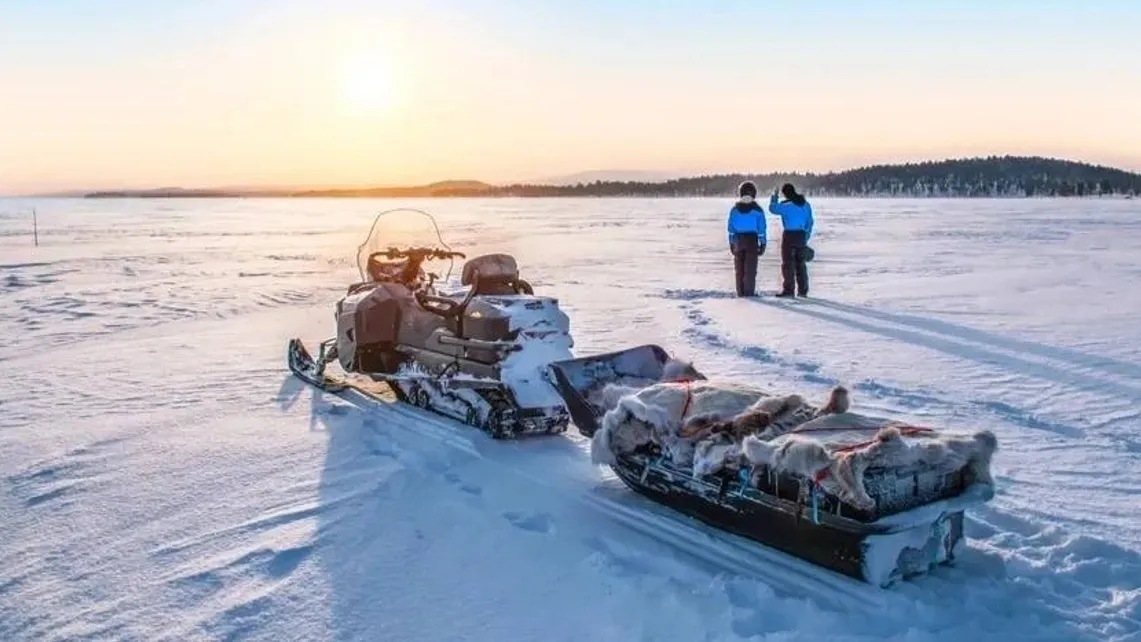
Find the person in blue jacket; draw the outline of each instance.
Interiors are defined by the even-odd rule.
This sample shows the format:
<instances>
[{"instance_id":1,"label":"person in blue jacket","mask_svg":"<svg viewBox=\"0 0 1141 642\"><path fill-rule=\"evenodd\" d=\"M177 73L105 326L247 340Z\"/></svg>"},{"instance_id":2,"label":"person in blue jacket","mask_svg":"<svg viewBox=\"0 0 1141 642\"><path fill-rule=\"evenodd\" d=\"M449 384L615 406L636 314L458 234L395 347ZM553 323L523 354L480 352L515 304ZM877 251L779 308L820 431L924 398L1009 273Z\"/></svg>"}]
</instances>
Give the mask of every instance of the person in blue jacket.
<instances>
[{"instance_id":1,"label":"person in blue jacket","mask_svg":"<svg viewBox=\"0 0 1141 642\"><path fill-rule=\"evenodd\" d=\"M763 208L756 203L757 190L754 182L746 181L739 186L739 200L731 209L728 216L727 227L729 247L734 259L736 293L738 297L748 297L755 296L756 274L759 257L764 254L767 241L767 224Z\"/></svg>"},{"instance_id":2,"label":"person in blue jacket","mask_svg":"<svg viewBox=\"0 0 1141 642\"><path fill-rule=\"evenodd\" d=\"M779 190L786 200L778 202L778 191L774 190L770 199L769 209L772 214L780 216L783 227L781 243L781 268L783 284L782 291L776 296L783 297L794 297L794 287L796 294L802 297L808 296L809 282L807 267L808 244L813 231L814 220L812 208L803 195L798 193L791 183L785 183Z\"/></svg>"}]
</instances>

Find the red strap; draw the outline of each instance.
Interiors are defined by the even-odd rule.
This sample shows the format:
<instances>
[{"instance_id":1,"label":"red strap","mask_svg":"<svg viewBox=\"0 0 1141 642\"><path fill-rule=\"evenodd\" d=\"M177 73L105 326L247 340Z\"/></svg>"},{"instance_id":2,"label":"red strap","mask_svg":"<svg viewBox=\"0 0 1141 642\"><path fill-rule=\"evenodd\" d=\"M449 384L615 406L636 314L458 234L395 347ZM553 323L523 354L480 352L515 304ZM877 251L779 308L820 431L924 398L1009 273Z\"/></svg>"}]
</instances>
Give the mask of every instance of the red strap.
<instances>
[{"instance_id":1,"label":"red strap","mask_svg":"<svg viewBox=\"0 0 1141 642\"><path fill-rule=\"evenodd\" d=\"M690 385L693 380L688 378L681 378L670 381L674 383L684 383L686 395L679 419L683 422L690 408L692 400L692 391ZM934 429L919 426L905 425L898 427L902 436L910 436L925 433L935 433ZM835 448L831 452L840 453L852 451L876 443L877 439L871 439L865 441ZM852 430L852 427L835 426L827 428L813 429L799 431L794 429L789 433L798 432L827 432ZM828 476L828 469L824 468L814 474L813 481L817 483ZM689 437L683 431L682 436Z\"/></svg>"},{"instance_id":2,"label":"red strap","mask_svg":"<svg viewBox=\"0 0 1141 642\"><path fill-rule=\"evenodd\" d=\"M924 433L935 433L933 429L915 426L901 426L899 429L902 436L911 436ZM832 452L847 452L876 443L877 439L871 439L865 441L835 448Z\"/></svg>"},{"instance_id":3,"label":"red strap","mask_svg":"<svg viewBox=\"0 0 1141 642\"><path fill-rule=\"evenodd\" d=\"M935 433L933 429L924 427L912 426L907 426L898 427L902 436L911 436L924 433ZM838 447L832 450L833 453L840 453L849 452L876 443L877 439L873 439L853 444ZM829 468L826 467L816 472L813 476L813 482L818 483L829 476Z\"/></svg>"},{"instance_id":4,"label":"red strap","mask_svg":"<svg viewBox=\"0 0 1141 642\"><path fill-rule=\"evenodd\" d=\"M684 438L688 439L700 433L704 433L707 428L701 428L688 432L685 429L684 423L692 402L692 391L690 385L693 380L686 378L678 378L680 379L670 380L669 383L679 383L684 384L686 395L679 420L682 425L679 431L679 435Z\"/></svg>"},{"instance_id":5,"label":"red strap","mask_svg":"<svg viewBox=\"0 0 1141 642\"><path fill-rule=\"evenodd\" d=\"M830 432L841 432L857 430L869 430L866 427L840 424L842 425L835 425L809 428L797 427L787 432L791 433ZM931 428L908 425L899 425L901 430L905 430L915 432L937 432Z\"/></svg>"},{"instance_id":6,"label":"red strap","mask_svg":"<svg viewBox=\"0 0 1141 642\"><path fill-rule=\"evenodd\" d=\"M685 385L686 395L680 418L684 421L690 407L692 399L692 392L690 386L690 380L686 379L680 381Z\"/></svg>"}]
</instances>

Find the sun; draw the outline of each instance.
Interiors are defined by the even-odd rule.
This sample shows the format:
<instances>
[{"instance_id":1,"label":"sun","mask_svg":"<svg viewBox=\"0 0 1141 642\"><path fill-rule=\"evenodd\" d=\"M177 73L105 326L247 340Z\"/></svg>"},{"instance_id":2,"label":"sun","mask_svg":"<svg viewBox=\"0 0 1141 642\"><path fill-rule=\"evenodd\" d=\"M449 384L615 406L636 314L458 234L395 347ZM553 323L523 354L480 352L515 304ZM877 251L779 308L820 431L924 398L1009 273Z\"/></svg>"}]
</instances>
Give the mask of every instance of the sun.
<instances>
[{"instance_id":1,"label":"sun","mask_svg":"<svg viewBox=\"0 0 1141 642\"><path fill-rule=\"evenodd\" d=\"M392 78L385 59L376 55L364 55L347 59L342 66L340 84L343 98L351 108L371 112L382 111L392 106L394 99Z\"/></svg>"}]
</instances>

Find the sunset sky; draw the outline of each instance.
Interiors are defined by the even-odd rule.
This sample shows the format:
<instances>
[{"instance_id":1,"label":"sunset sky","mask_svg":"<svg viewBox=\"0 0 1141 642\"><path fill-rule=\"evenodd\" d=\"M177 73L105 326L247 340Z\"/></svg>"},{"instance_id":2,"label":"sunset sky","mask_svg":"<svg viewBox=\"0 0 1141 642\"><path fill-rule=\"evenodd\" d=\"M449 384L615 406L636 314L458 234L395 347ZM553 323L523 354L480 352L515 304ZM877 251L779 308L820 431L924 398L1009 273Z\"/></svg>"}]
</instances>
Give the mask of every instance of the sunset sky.
<instances>
[{"instance_id":1,"label":"sunset sky","mask_svg":"<svg viewBox=\"0 0 1141 642\"><path fill-rule=\"evenodd\" d=\"M763 2L759 0L501 0L0 0L0 194L75 188L253 185L389 185L465 177L489 181L532 180L598 168L695 172L841 169L858 164L996 153L1039 154L1141 169L1141 2L1026 0Z\"/></svg>"}]
</instances>

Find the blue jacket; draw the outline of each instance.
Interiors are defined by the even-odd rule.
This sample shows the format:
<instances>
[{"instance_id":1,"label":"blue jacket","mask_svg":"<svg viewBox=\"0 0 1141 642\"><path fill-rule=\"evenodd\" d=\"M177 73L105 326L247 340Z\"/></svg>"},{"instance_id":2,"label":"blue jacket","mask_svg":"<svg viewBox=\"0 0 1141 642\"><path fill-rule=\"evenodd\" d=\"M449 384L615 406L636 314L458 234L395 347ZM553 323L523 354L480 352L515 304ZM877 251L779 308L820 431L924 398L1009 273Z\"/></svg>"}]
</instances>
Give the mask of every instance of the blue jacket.
<instances>
[{"instance_id":1,"label":"blue jacket","mask_svg":"<svg viewBox=\"0 0 1141 642\"><path fill-rule=\"evenodd\" d=\"M759 244L766 244L767 224L763 209L756 202L746 203L736 203L729 213L727 223L728 240L730 244L734 243L737 235L744 233L753 233L757 235Z\"/></svg>"},{"instance_id":2,"label":"blue jacket","mask_svg":"<svg viewBox=\"0 0 1141 642\"><path fill-rule=\"evenodd\" d=\"M790 201L778 202L778 195L774 193L770 199L769 209L772 214L780 216L784 230L805 230L806 242L811 238L814 223L814 219L811 205L806 200L804 206L799 206Z\"/></svg>"}]
</instances>

